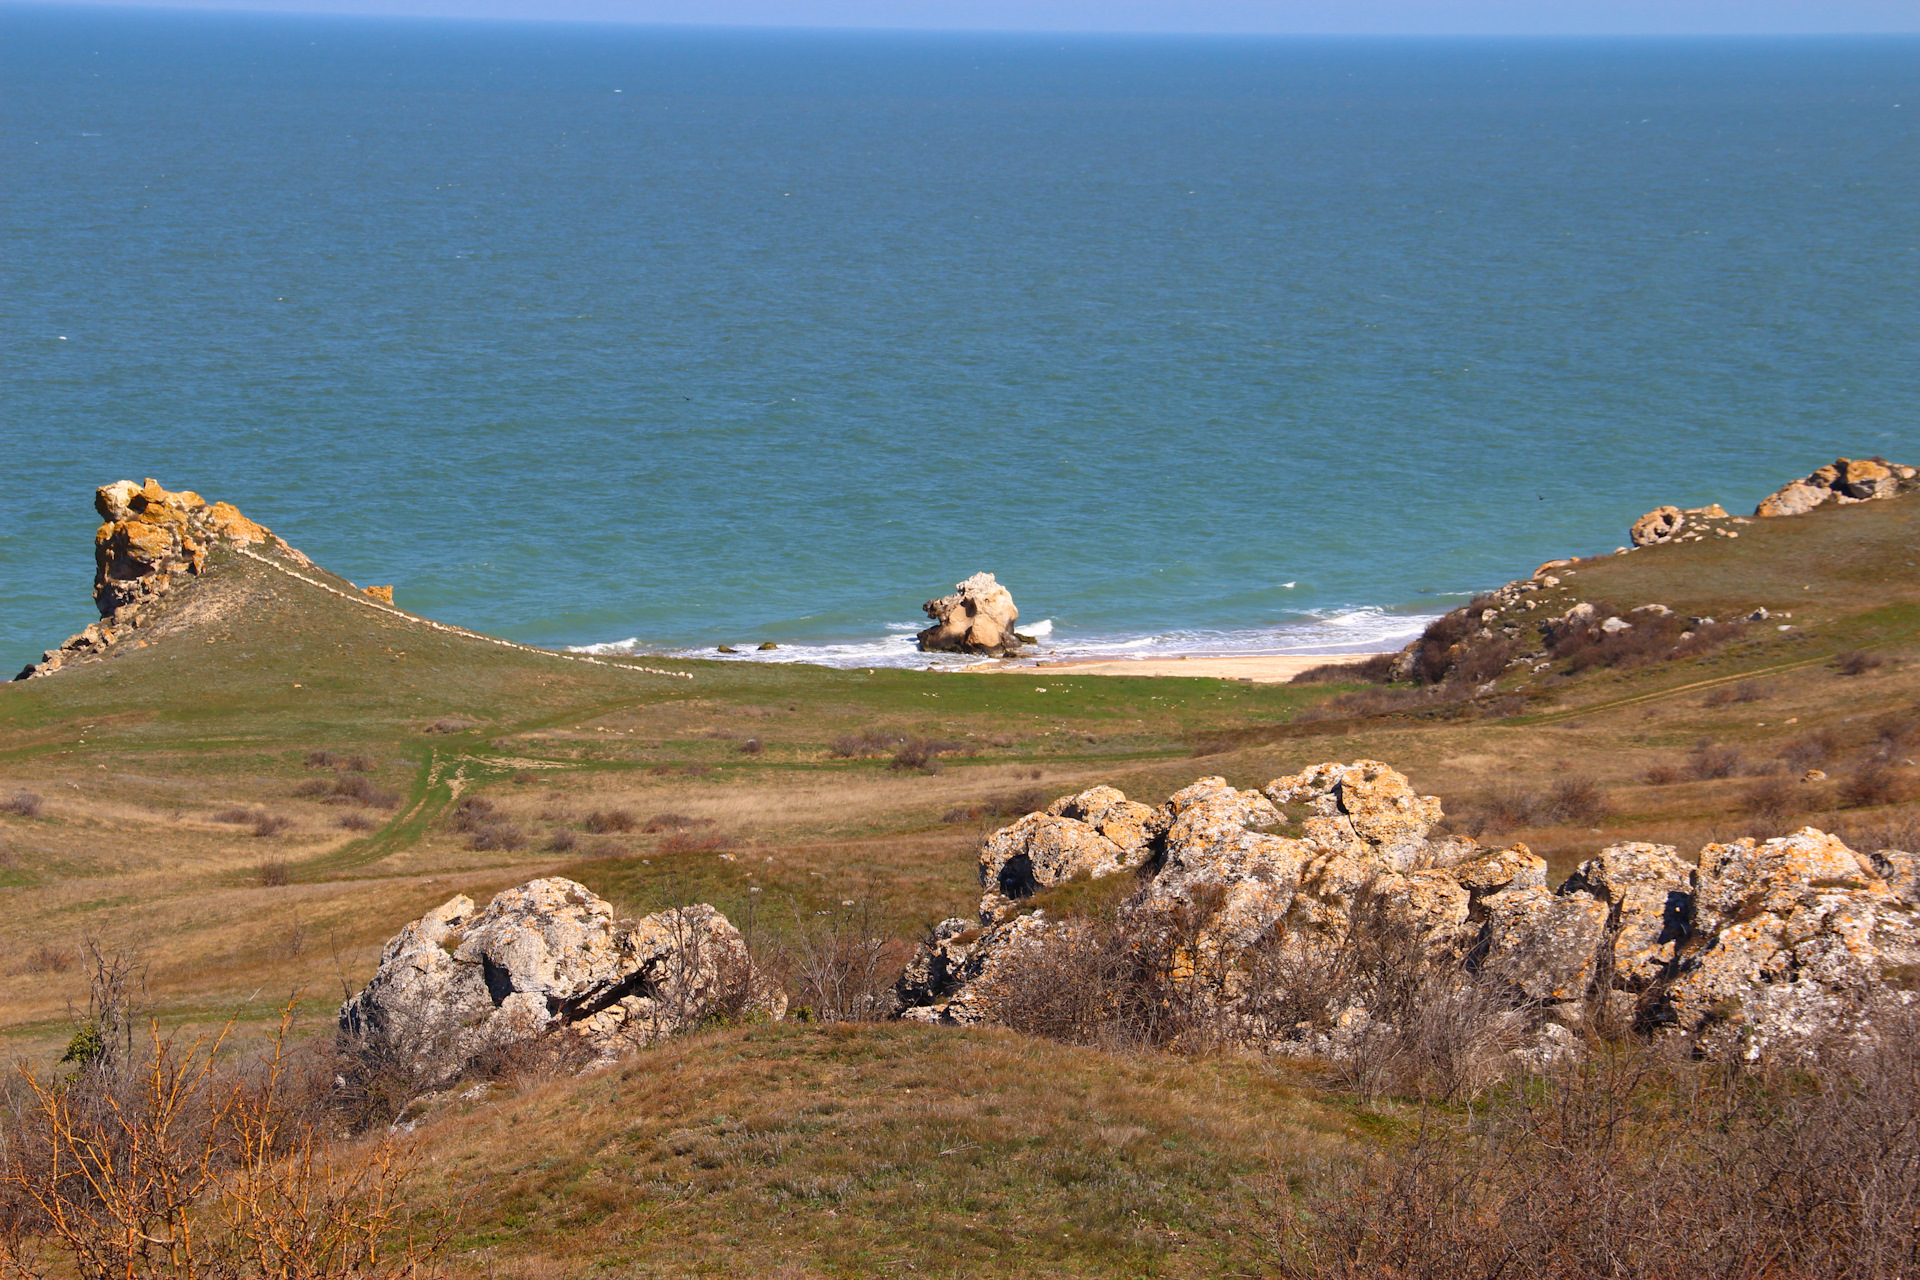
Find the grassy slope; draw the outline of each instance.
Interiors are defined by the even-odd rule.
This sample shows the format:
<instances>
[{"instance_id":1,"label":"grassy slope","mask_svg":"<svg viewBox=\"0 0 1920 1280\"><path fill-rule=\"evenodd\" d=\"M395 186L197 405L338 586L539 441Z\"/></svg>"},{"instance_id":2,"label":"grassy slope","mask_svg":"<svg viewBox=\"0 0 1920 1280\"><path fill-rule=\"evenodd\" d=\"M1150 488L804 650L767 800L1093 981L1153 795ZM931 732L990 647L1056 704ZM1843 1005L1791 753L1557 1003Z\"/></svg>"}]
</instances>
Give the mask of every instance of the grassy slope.
<instances>
[{"instance_id":1,"label":"grassy slope","mask_svg":"<svg viewBox=\"0 0 1920 1280\"><path fill-rule=\"evenodd\" d=\"M1502 686L1527 696L1517 715L1482 716L1470 708L1357 722L1296 718L1329 692L1206 680L950 675L651 660L692 680L578 662L431 630L229 555L176 598L177 629L105 662L0 689L0 791L42 795L38 817L0 814L0 1028L13 1052L44 1060L69 1036L68 1004L85 998L79 967L62 963L85 933L147 955L154 1005L169 1018L256 1017L296 986L317 1019L366 975L397 925L457 890L480 896L538 873L570 874L636 912L695 897L769 924L845 900L870 900L899 932L972 907L973 809L1110 782L1153 801L1204 772L1250 786L1320 759L1386 758L1459 811L1490 791L1584 773L1605 783L1614 810L1600 828L1515 830L1563 871L1606 841L1652 837L1694 848L1752 827L1736 810L1744 778L1645 785L1642 774L1707 738L1766 761L1791 739L1828 730L1838 744L1834 773L1865 751L1876 716L1915 705L1920 501L1906 499L1745 526L1742 537L1583 562L1563 577L1548 614L1583 598L1727 616L1762 606L1795 615L1703 660ZM1225 1274L1258 1271L1259 1181L1338 1146L1337 1134L1368 1121L1240 1062L1128 1062L990 1033L792 1028L722 1032L648 1054L644 1069L536 1087L435 1130L446 1175L474 1200L466 1231L498 1274L573 1274L582 1249L624 1259L634 1274L697 1274L746 1255L755 1273L805 1275L967 1267L999 1274ZM366 835L339 827L344 808L292 794L316 777L308 751L366 754L376 783L405 797ZM831 755L833 739L872 725L968 744L937 776ZM613 808L706 820L731 848L666 854L662 834L586 832L584 815ZM476 851L446 822L449 803L482 793L532 838L520 851ZM1911 807L1823 814L1834 794L1810 788L1811 820L1829 825L1911 821ZM264 838L215 817L236 806L290 818L290 829ZM1832 655L1869 645L1889 663L1857 677L1838 673ZM1713 705L1716 686L1758 680L1759 700ZM257 868L284 862L292 883L263 887ZM427 732L448 717L474 722L464 732ZM563 831L574 849L542 851Z\"/></svg>"}]
</instances>

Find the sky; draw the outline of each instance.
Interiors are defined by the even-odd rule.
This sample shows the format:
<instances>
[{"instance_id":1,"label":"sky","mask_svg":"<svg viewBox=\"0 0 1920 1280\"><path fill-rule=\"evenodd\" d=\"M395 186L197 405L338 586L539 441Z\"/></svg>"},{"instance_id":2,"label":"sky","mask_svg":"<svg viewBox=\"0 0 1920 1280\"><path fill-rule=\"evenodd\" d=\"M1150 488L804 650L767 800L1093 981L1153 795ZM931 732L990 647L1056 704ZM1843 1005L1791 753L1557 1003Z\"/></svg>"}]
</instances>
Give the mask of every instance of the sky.
<instances>
[{"instance_id":1,"label":"sky","mask_svg":"<svg viewBox=\"0 0 1920 1280\"><path fill-rule=\"evenodd\" d=\"M1920 0L192 0L109 0L124 6L510 19L532 19L690 25L1094 32L1397 35L1740 35L1920 33ZM64 7L93 0L49 0Z\"/></svg>"}]
</instances>

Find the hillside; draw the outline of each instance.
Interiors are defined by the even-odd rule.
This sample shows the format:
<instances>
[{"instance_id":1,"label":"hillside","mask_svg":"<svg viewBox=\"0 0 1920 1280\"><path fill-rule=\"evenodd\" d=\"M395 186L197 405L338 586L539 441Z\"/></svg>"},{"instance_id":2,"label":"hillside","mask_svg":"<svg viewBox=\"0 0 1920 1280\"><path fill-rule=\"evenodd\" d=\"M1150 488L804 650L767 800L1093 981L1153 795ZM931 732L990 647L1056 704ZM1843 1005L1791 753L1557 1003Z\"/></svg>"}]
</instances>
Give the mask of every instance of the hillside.
<instances>
[{"instance_id":1,"label":"hillside","mask_svg":"<svg viewBox=\"0 0 1920 1280\"><path fill-rule=\"evenodd\" d=\"M1605 843L1647 839L1680 847L1813 824L1874 846L1916 847L1920 737L1920 499L1909 496L1742 524L1738 533L1553 566L1486 630L1565 615L1582 601L1731 622L1691 656L1582 650L1423 688L1085 676L1050 670L1041 678L562 655L511 645L419 619L279 550L218 545L103 657L0 688L1 1029L11 1054L45 1064L67 1043L85 992L85 943L142 957L153 1011L170 1024L263 1023L290 990L315 1029L368 977L394 930L459 891L478 898L541 874L575 878L631 913L706 900L772 946L823 912L856 912L904 949L933 920L973 912L980 835L1049 800L1102 782L1157 799L1208 773L1250 787L1318 761L1383 759L1444 801L1452 828L1526 841L1561 877ZM601 1076L523 1081L444 1107L427 1126L438 1180L471 1204L459 1240L473 1275L577 1275L587 1254L625 1274L865 1275L902 1273L1256 1275L1271 1265L1271 1198L1297 1169L1347 1153L1398 1114L1391 1103L1361 1105L1290 1067L1239 1057L1120 1057L984 1029L791 1024L703 1032Z\"/></svg>"}]
</instances>

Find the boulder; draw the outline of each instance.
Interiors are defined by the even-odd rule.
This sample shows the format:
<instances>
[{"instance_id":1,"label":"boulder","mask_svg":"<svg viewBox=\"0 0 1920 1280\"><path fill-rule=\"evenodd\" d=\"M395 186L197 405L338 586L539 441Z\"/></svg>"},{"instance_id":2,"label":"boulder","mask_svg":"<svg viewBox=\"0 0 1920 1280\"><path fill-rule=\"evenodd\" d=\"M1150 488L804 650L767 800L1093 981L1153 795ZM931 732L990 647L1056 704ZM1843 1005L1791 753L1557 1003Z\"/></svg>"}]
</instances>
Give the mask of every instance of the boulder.
<instances>
[{"instance_id":1,"label":"boulder","mask_svg":"<svg viewBox=\"0 0 1920 1280\"><path fill-rule=\"evenodd\" d=\"M1912 467L1890 463L1879 457L1852 459L1842 457L1801 479L1793 481L1762 500L1756 508L1755 516L1768 518L1803 514L1829 502L1841 504L1895 497L1920 485L1920 477Z\"/></svg>"},{"instance_id":2,"label":"boulder","mask_svg":"<svg viewBox=\"0 0 1920 1280\"><path fill-rule=\"evenodd\" d=\"M1830 835L1809 827L1783 838L1707 845L1700 856L1692 935L1683 946L1660 1012L1667 1032L1687 1035L1711 1051L1756 1057L1806 1039L1849 1030L1878 988L1891 978L1903 980L1920 962L1920 909L1893 892L1873 863Z\"/></svg>"},{"instance_id":3,"label":"boulder","mask_svg":"<svg viewBox=\"0 0 1920 1280\"><path fill-rule=\"evenodd\" d=\"M1629 533L1631 544L1636 547L1656 545L1670 541L1680 529L1684 518L1681 510L1673 506L1662 506L1646 513L1633 523Z\"/></svg>"},{"instance_id":4,"label":"boulder","mask_svg":"<svg viewBox=\"0 0 1920 1280\"><path fill-rule=\"evenodd\" d=\"M402 929L385 947L378 970L365 988L342 1004L338 1021L343 1042L355 1052L398 1057L430 1084L452 1078L479 1052L559 1031L579 1035L604 1058L698 1024L718 1012L782 1017L786 999L754 965L739 934L722 914L703 904L660 912L637 921L618 920L611 905L574 881L546 877L502 892L481 912L461 894Z\"/></svg>"},{"instance_id":5,"label":"boulder","mask_svg":"<svg viewBox=\"0 0 1920 1280\"><path fill-rule=\"evenodd\" d=\"M1363 759L1349 764L1322 764L1270 783L1265 792L1275 804L1304 803L1314 816L1306 821L1307 837L1325 845L1352 847L1356 856L1396 872L1416 865L1426 850L1426 834L1443 815L1438 797L1416 795L1404 776L1381 762Z\"/></svg>"},{"instance_id":6,"label":"boulder","mask_svg":"<svg viewBox=\"0 0 1920 1280\"><path fill-rule=\"evenodd\" d=\"M979 910L982 922L992 922L1012 914L1019 900L1074 878L1101 878L1130 868L1147 858L1145 846L1129 851L1088 823L1072 818L1032 812L984 841L977 857L983 894Z\"/></svg>"},{"instance_id":7,"label":"boulder","mask_svg":"<svg viewBox=\"0 0 1920 1280\"><path fill-rule=\"evenodd\" d=\"M1019 614L1010 594L990 573L978 573L956 585L955 593L926 602L922 607L934 624L917 634L918 647L923 651L965 652L999 657L1017 652L1022 642L1013 630Z\"/></svg>"},{"instance_id":8,"label":"boulder","mask_svg":"<svg viewBox=\"0 0 1920 1280\"><path fill-rule=\"evenodd\" d=\"M1608 904L1612 934L1613 985L1621 990L1641 992L1669 973L1679 947L1692 932L1695 869L1679 857L1674 847L1631 841L1604 848L1596 858L1582 863L1561 890L1584 892Z\"/></svg>"}]
</instances>

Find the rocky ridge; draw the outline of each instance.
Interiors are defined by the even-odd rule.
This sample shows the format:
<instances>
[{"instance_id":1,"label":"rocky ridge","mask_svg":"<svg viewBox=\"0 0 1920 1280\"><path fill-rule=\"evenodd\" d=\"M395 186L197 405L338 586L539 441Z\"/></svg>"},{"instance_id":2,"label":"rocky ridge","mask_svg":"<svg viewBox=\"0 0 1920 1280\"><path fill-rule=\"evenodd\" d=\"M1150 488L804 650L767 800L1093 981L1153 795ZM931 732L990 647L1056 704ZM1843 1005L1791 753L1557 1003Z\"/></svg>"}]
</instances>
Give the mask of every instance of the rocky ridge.
<instances>
[{"instance_id":1,"label":"rocky ridge","mask_svg":"<svg viewBox=\"0 0 1920 1280\"><path fill-rule=\"evenodd\" d=\"M356 1053L400 1058L435 1085L452 1077L478 1053L561 1032L576 1036L603 1060L695 1026L715 1014L784 1017L786 997L754 964L739 933L722 914L704 903L668 910L633 921L616 918L613 906L573 880L546 877L503 891L482 911L461 894L406 926L387 943L374 978L339 1009L342 1042Z\"/></svg>"},{"instance_id":2,"label":"rocky ridge","mask_svg":"<svg viewBox=\"0 0 1920 1280\"><path fill-rule=\"evenodd\" d=\"M98 488L94 504L103 521L95 535L96 570L93 594L101 619L24 669L16 679L42 678L76 662L96 660L151 618L154 605L184 579L205 573L209 548L223 542L234 547L267 547L292 564L311 569L309 558L226 502L209 502L193 491L169 491L149 477L142 485L125 479ZM391 588L369 588L367 594L391 604Z\"/></svg>"},{"instance_id":3,"label":"rocky ridge","mask_svg":"<svg viewBox=\"0 0 1920 1280\"><path fill-rule=\"evenodd\" d=\"M981 572L955 585L955 593L926 602L922 609L934 622L915 637L921 651L963 652L988 656L1004 656L1017 653L1022 644L1030 642L1014 630L1019 614L1010 593L989 573Z\"/></svg>"},{"instance_id":4,"label":"rocky ridge","mask_svg":"<svg viewBox=\"0 0 1920 1280\"><path fill-rule=\"evenodd\" d=\"M1299 1012L1298 993L1283 989L1304 974L1326 971L1364 929L1405 929L1427 956L1494 985L1534 1050L1570 1043L1573 1033L1605 1019L1606 1026L1689 1040L1706 1052L1754 1057L1851 1024L1879 991L1903 986L1920 963L1920 911L1913 854L1889 849L1864 856L1812 827L1779 839L1706 846L1696 866L1671 847L1627 841L1601 850L1556 889L1548 887L1545 862L1520 843L1497 849L1433 831L1443 816L1439 798L1417 795L1404 776L1379 761L1320 764L1251 792L1205 777L1154 807L1102 786L1065 798L992 834L980 849L981 900L977 922L956 917L936 925L900 980L901 1017L933 1023L1000 1022L1009 1003L1085 925L1024 902L1061 884L1123 875L1136 878L1116 917L1138 962L1160 965L1156 979L1191 986L1238 1039L1272 1050L1333 1052L1378 1013L1373 996L1387 975L1366 972L1329 1004L1293 1021L1275 1021L1277 1007ZM1288 805L1301 810L1298 834L1279 834Z\"/></svg>"}]
</instances>

